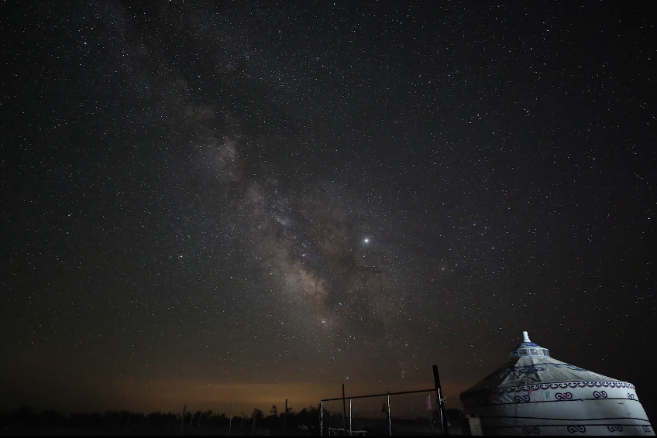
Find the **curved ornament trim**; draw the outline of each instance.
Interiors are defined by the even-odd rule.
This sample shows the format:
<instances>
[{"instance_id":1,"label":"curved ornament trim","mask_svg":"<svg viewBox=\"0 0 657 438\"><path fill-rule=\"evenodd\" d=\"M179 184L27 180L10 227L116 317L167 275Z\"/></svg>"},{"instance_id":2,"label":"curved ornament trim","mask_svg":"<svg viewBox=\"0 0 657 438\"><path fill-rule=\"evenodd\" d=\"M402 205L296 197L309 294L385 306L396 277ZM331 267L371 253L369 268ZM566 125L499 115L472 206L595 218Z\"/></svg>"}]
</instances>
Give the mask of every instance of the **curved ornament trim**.
<instances>
[{"instance_id":1,"label":"curved ornament trim","mask_svg":"<svg viewBox=\"0 0 657 438\"><path fill-rule=\"evenodd\" d=\"M626 382L616 381L582 381L578 382L558 382L506 387L490 389L484 389L465 395L469 396L482 393L489 394L498 394L518 392L524 392L541 390L554 389L579 388L618 388L635 389L634 385Z\"/></svg>"},{"instance_id":2,"label":"curved ornament trim","mask_svg":"<svg viewBox=\"0 0 657 438\"><path fill-rule=\"evenodd\" d=\"M558 392L556 393L555 394L555 398L558 400L562 401L567 400L571 400L573 399L573 395L571 392L567 392L563 393Z\"/></svg>"}]
</instances>

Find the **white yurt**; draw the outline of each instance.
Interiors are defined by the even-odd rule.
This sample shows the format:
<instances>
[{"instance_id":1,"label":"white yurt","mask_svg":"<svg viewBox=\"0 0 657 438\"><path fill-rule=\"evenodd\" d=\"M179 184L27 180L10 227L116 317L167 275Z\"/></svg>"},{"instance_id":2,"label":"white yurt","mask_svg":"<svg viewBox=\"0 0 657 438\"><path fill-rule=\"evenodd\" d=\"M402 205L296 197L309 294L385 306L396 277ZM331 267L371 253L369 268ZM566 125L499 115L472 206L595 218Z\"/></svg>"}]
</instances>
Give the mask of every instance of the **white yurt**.
<instances>
[{"instance_id":1,"label":"white yurt","mask_svg":"<svg viewBox=\"0 0 657 438\"><path fill-rule=\"evenodd\" d=\"M524 341L511 352L509 362L460 395L466 415L479 417L484 435L642 435L655 436L654 432L632 384L611 378L553 359L548 350L531 342L527 332L523 332Z\"/></svg>"}]
</instances>

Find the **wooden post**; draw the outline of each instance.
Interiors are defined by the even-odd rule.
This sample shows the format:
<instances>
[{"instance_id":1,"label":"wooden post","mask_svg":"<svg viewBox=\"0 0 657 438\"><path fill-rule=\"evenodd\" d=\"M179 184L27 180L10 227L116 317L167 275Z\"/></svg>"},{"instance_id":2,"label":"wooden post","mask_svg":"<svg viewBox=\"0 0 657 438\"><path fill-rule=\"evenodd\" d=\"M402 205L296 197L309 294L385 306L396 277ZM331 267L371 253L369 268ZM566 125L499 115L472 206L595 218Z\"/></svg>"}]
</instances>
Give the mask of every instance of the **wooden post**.
<instances>
[{"instance_id":1,"label":"wooden post","mask_svg":"<svg viewBox=\"0 0 657 438\"><path fill-rule=\"evenodd\" d=\"M284 425L284 435L288 435L286 433L287 425L287 421L288 403L288 399L286 399L285 402L285 408Z\"/></svg>"},{"instance_id":2,"label":"wooden post","mask_svg":"<svg viewBox=\"0 0 657 438\"><path fill-rule=\"evenodd\" d=\"M443 435L448 436L449 434L448 426L447 421L444 403L444 399L442 397L442 392L437 365L433 365L432 368L434 383L438 399L439 410L441 419L441 430Z\"/></svg>"},{"instance_id":3,"label":"wooden post","mask_svg":"<svg viewBox=\"0 0 657 438\"><path fill-rule=\"evenodd\" d=\"M344 382L342 385L342 392L343 398L342 396L343 406L343 433L346 433L346 408L345 393Z\"/></svg>"}]
</instances>

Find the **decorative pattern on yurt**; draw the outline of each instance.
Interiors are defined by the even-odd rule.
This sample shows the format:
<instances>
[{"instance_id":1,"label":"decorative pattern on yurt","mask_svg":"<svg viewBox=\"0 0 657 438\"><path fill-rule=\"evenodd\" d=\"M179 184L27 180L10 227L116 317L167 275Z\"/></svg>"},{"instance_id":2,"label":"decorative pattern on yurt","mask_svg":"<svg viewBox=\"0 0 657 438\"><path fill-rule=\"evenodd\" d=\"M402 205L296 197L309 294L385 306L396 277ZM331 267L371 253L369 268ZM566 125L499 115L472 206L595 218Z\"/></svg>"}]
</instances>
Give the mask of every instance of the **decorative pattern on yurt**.
<instances>
[{"instance_id":1,"label":"decorative pattern on yurt","mask_svg":"<svg viewBox=\"0 0 657 438\"><path fill-rule=\"evenodd\" d=\"M509 362L469 389L463 392L460 397L464 405L465 413L480 418L484 435L638 435L655 436L654 431L640 402L634 386L630 383L608 377L553 359L548 350L529 341L528 333L523 331L524 341L511 352Z\"/></svg>"}]
</instances>

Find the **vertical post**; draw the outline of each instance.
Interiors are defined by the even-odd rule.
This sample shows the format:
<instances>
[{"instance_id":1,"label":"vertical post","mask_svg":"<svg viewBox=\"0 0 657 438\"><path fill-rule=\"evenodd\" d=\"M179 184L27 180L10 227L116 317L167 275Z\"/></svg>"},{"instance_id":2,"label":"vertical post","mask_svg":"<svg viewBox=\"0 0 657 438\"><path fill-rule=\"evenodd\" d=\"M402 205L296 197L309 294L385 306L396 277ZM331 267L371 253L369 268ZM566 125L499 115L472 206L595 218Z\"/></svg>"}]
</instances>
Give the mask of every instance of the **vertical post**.
<instances>
[{"instance_id":1,"label":"vertical post","mask_svg":"<svg viewBox=\"0 0 657 438\"><path fill-rule=\"evenodd\" d=\"M352 400L350 397L349 402L349 436L353 435L352 434Z\"/></svg>"},{"instance_id":2,"label":"vertical post","mask_svg":"<svg viewBox=\"0 0 657 438\"><path fill-rule=\"evenodd\" d=\"M344 382L342 385L342 392L343 398L342 396L343 406L343 433L346 433L346 408L345 393Z\"/></svg>"},{"instance_id":3,"label":"vertical post","mask_svg":"<svg viewBox=\"0 0 657 438\"><path fill-rule=\"evenodd\" d=\"M391 391L387 390L387 408L388 420L389 432L389 436L392 436L392 431L391 416L390 397L390 392Z\"/></svg>"},{"instance_id":4,"label":"vertical post","mask_svg":"<svg viewBox=\"0 0 657 438\"><path fill-rule=\"evenodd\" d=\"M284 435L288 435L286 433L287 421L288 403L288 399L286 399L285 402L285 408L284 425Z\"/></svg>"},{"instance_id":5,"label":"vertical post","mask_svg":"<svg viewBox=\"0 0 657 438\"><path fill-rule=\"evenodd\" d=\"M184 428L184 424L186 412L186 405L184 405L182 414L181 423L181 433L182 433Z\"/></svg>"},{"instance_id":6,"label":"vertical post","mask_svg":"<svg viewBox=\"0 0 657 438\"><path fill-rule=\"evenodd\" d=\"M429 417L431 428L431 432L433 436L434 433L433 414L433 404L431 401L431 395L429 395L428 398L428 407L430 408L429 411Z\"/></svg>"},{"instance_id":7,"label":"vertical post","mask_svg":"<svg viewBox=\"0 0 657 438\"><path fill-rule=\"evenodd\" d=\"M252 435L255 436L255 434L256 428L255 430L256 422L256 409L255 407L253 412L252 427Z\"/></svg>"},{"instance_id":8,"label":"vertical post","mask_svg":"<svg viewBox=\"0 0 657 438\"><path fill-rule=\"evenodd\" d=\"M229 423L228 436L232 435L231 434L232 420L233 419L232 412L233 403L231 401L231 404L229 416Z\"/></svg>"},{"instance_id":9,"label":"vertical post","mask_svg":"<svg viewBox=\"0 0 657 438\"><path fill-rule=\"evenodd\" d=\"M320 436L323 436L324 415L324 405L322 400L320 403Z\"/></svg>"},{"instance_id":10,"label":"vertical post","mask_svg":"<svg viewBox=\"0 0 657 438\"><path fill-rule=\"evenodd\" d=\"M437 365L433 365L432 368L434 383L438 399L437 401L439 406L440 417L441 423L441 430L443 435L448 436L449 434L448 426L447 421L444 403L444 399L442 397L442 392Z\"/></svg>"}]
</instances>

